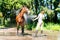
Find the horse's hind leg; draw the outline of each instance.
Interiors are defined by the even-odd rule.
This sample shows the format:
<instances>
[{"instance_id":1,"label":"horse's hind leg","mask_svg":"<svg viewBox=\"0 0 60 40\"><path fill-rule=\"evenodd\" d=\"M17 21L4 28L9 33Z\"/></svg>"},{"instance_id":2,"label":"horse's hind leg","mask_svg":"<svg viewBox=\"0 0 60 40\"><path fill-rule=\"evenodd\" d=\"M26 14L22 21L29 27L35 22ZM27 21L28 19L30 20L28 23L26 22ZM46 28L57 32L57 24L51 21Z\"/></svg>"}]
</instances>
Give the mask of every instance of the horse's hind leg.
<instances>
[{"instance_id":1,"label":"horse's hind leg","mask_svg":"<svg viewBox=\"0 0 60 40\"><path fill-rule=\"evenodd\" d=\"M21 34L24 35L24 22L22 23L20 23L21 29Z\"/></svg>"},{"instance_id":2,"label":"horse's hind leg","mask_svg":"<svg viewBox=\"0 0 60 40\"><path fill-rule=\"evenodd\" d=\"M18 33L19 29L19 23L17 23L17 36L19 32Z\"/></svg>"},{"instance_id":3,"label":"horse's hind leg","mask_svg":"<svg viewBox=\"0 0 60 40\"><path fill-rule=\"evenodd\" d=\"M22 33L23 36L24 34L24 27L25 26L21 27Z\"/></svg>"}]
</instances>

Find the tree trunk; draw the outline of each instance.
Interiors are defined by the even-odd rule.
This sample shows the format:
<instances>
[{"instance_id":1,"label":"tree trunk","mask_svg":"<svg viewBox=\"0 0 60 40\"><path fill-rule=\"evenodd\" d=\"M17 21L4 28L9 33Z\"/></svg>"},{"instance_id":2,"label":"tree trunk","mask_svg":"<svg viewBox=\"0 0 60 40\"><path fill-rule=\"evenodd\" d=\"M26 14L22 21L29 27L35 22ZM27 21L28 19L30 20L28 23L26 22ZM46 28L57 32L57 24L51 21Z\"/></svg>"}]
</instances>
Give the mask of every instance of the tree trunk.
<instances>
[{"instance_id":1,"label":"tree trunk","mask_svg":"<svg viewBox=\"0 0 60 40\"><path fill-rule=\"evenodd\" d=\"M52 4L54 4L54 10L55 15L54 20L55 24L57 21L57 11L55 11L55 10L58 6L59 3L56 1Z\"/></svg>"}]
</instances>

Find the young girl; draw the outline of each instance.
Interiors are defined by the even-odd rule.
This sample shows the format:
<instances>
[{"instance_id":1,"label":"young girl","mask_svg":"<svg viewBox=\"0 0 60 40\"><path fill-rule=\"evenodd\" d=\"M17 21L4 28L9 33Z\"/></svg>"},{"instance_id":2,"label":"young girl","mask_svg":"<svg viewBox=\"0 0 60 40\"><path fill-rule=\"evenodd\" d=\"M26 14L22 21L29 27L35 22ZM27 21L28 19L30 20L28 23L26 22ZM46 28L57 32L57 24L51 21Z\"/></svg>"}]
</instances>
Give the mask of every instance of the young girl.
<instances>
[{"instance_id":1,"label":"young girl","mask_svg":"<svg viewBox=\"0 0 60 40\"><path fill-rule=\"evenodd\" d=\"M37 36L38 30L40 26L41 32L42 35L43 31L43 24L44 14L44 10L42 10L41 13L39 13L37 18L33 19L33 21L37 20L38 19L37 25L36 28L36 32L35 36Z\"/></svg>"}]
</instances>

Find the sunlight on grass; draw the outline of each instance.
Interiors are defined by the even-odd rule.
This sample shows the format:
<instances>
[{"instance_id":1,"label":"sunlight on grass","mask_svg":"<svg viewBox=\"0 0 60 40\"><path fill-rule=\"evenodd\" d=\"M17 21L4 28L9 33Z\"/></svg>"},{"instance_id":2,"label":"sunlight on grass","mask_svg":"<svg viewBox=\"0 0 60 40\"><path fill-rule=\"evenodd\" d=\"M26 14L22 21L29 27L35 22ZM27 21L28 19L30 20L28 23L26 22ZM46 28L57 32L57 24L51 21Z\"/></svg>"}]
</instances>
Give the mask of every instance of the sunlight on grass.
<instances>
[{"instance_id":1,"label":"sunlight on grass","mask_svg":"<svg viewBox=\"0 0 60 40\"><path fill-rule=\"evenodd\" d=\"M47 30L52 30L59 31L60 29L60 24L56 23L58 24L52 23L49 23L45 24L45 25L44 29Z\"/></svg>"}]
</instances>

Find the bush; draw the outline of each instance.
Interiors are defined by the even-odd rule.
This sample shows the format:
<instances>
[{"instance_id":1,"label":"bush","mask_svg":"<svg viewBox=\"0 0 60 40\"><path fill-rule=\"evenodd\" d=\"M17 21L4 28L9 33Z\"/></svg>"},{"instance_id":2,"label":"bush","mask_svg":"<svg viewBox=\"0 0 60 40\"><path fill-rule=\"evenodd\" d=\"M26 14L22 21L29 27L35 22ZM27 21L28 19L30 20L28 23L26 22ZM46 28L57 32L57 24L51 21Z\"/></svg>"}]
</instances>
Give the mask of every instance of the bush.
<instances>
[{"instance_id":1,"label":"bush","mask_svg":"<svg viewBox=\"0 0 60 40\"><path fill-rule=\"evenodd\" d=\"M32 30L32 24L28 24L30 25L25 25L27 30Z\"/></svg>"}]
</instances>

